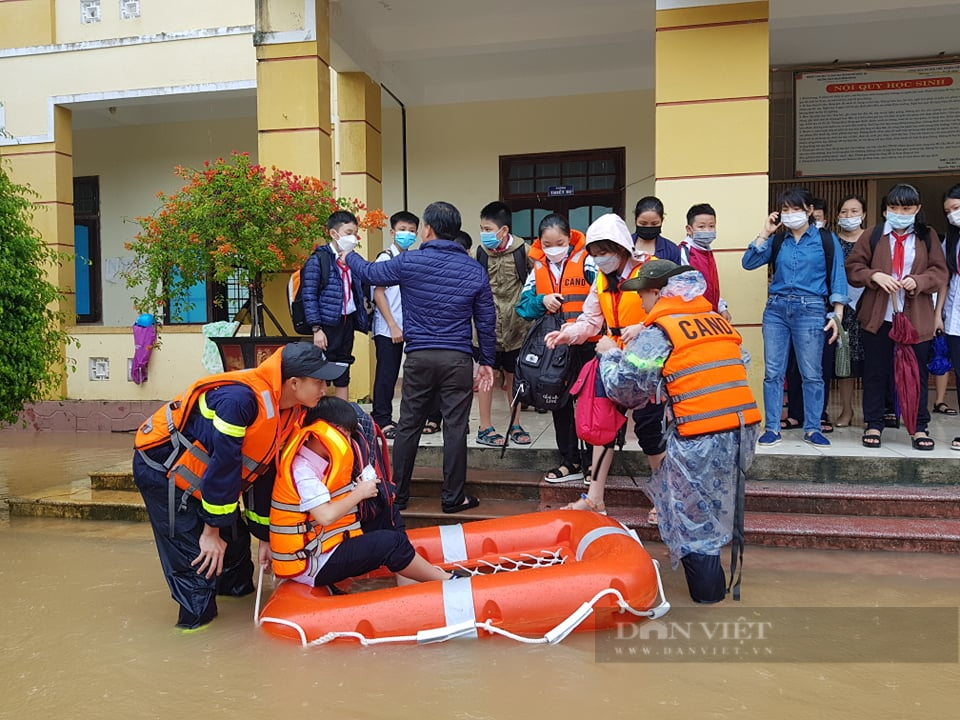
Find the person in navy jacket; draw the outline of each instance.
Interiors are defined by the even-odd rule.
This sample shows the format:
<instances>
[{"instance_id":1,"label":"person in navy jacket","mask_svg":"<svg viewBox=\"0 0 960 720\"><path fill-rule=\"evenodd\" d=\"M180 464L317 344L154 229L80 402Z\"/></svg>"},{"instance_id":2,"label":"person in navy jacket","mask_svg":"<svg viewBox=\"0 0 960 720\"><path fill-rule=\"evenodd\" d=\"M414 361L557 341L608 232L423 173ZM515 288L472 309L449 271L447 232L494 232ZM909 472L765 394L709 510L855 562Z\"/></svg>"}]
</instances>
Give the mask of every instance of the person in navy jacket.
<instances>
[{"instance_id":1,"label":"person in navy jacket","mask_svg":"<svg viewBox=\"0 0 960 720\"><path fill-rule=\"evenodd\" d=\"M397 488L396 504L403 510L409 500L410 481L423 426L438 396L443 419L443 482L441 498L443 512L452 513L476 507L480 500L464 493L466 474L466 437L474 383L472 337L475 326L479 348L477 387L488 390L492 387L495 352L495 310L489 282L483 268L453 239L460 230L461 214L452 204L435 201L422 214L421 249L408 251L388 261L372 263L349 250L341 254L352 272L371 286L400 286L406 351L403 373L401 409L393 449L393 473Z\"/></svg>"}]
</instances>

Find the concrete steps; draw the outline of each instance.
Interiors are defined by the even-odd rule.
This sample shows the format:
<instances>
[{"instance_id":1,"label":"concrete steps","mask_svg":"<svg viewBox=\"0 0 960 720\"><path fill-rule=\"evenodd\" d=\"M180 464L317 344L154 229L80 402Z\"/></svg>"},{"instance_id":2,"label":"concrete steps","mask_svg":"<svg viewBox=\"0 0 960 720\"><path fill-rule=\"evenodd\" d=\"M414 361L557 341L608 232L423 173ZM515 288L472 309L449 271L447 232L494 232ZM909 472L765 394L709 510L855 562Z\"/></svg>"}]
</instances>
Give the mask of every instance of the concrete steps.
<instances>
[{"instance_id":1,"label":"concrete steps","mask_svg":"<svg viewBox=\"0 0 960 720\"><path fill-rule=\"evenodd\" d=\"M960 486L951 483L907 484L890 482L892 475L883 476L879 482L862 482L872 475L864 458L848 458L848 464L859 464L864 472L856 482L830 482L751 480L747 482L745 527L748 544L805 548L882 550L950 553L960 552ZM466 491L483 499L479 507L457 514L442 513L439 500L442 471L437 465L417 468L411 486L412 499L403 515L409 527L465 522L557 508L577 499L586 489L582 482L548 484L542 480L542 471L530 469L547 463L532 463L533 457L507 455L501 466L498 451L484 450L472 453ZM8 498L11 517L49 517L94 520L146 520L146 512L126 465L91 474L89 478L58 486L23 497ZM647 472L639 462L634 475L616 474L607 479L606 498L609 514L631 527L645 540L659 540L658 530L645 521L650 504L641 487ZM781 456L779 460L787 467L796 469L798 465ZM423 460L440 459L439 453L426 452ZM635 461L636 453L624 454L625 465Z\"/></svg>"}]
</instances>

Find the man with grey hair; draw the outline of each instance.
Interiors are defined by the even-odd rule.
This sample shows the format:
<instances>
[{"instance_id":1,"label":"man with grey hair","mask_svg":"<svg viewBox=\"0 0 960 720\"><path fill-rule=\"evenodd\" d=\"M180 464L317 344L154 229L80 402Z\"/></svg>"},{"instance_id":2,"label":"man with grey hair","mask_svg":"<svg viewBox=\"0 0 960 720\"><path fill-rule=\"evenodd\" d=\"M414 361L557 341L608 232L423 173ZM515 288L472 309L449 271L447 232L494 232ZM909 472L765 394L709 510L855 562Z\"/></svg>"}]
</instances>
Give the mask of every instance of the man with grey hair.
<instances>
[{"instance_id":1,"label":"man with grey hair","mask_svg":"<svg viewBox=\"0 0 960 720\"><path fill-rule=\"evenodd\" d=\"M396 505L403 510L409 501L410 483L422 429L438 397L443 421L443 479L441 502L444 513L454 513L476 507L480 499L465 494L466 468L466 438L474 383L472 338L475 325L479 347L477 384L480 389L492 388L495 351L495 310L490 286L482 267L454 239L460 230L461 214L452 204L434 201L422 212L421 249L407 251L388 261L372 263L349 251L343 255L351 271L371 285L385 287L400 285L406 345L400 412L393 448L393 473L397 488Z\"/></svg>"}]
</instances>

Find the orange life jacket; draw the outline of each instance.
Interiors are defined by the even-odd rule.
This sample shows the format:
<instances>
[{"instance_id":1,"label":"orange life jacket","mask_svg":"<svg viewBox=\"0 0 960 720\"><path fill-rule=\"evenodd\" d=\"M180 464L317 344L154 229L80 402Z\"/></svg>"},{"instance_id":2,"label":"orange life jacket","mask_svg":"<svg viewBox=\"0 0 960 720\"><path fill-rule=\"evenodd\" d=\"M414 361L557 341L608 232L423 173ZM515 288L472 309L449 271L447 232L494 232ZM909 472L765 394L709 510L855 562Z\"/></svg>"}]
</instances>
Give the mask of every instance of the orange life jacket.
<instances>
[{"instance_id":1,"label":"orange life jacket","mask_svg":"<svg viewBox=\"0 0 960 720\"><path fill-rule=\"evenodd\" d=\"M166 474L176 486L201 501L206 509L213 514L228 514L237 509L238 501L222 505L211 505L202 498L202 480L210 459L208 452L199 441L191 441L182 432L193 409L198 406L202 414L216 423L213 411L206 408L206 391L229 384L241 384L250 387L257 397L258 411L255 421L247 428L217 427L219 431L243 436L241 477L244 490L270 469L281 447L302 416L302 408L279 410L281 386L281 349L256 368L217 374L200 379L158 410L140 426L135 439L135 447L149 466ZM166 445L171 445L170 455L162 462L154 461L143 451ZM176 513L171 501L171 517Z\"/></svg>"},{"instance_id":2,"label":"orange life jacket","mask_svg":"<svg viewBox=\"0 0 960 720\"><path fill-rule=\"evenodd\" d=\"M319 568L316 561L316 555L333 549L347 538L363 534L355 510L327 526L319 526L308 513L300 510L301 499L293 479L292 462L300 449L310 438L316 438L324 445L329 455L327 474L322 479L333 500L351 491L353 486L354 453L351 442L336 428L321 420L296 431L282 451L272 494L270 516L270 544L274 572L277 577L295 577L309 570L311 576L315 576Z\"/></svg>"},{"instance_id":3,"label":"orange life jacket","mask_svg":"<svg viewBox=\"0 0 960 720\"><path fill-rule=\"evenodd\" d=\"M644 322L646 316L640 296L637 292L631 291L624 292L618 289L608 291L607 276L599 271L596 278L596 284L599 304L607 326L607 336L612 338L622 349L623 345L620 336L623 328ZM627 279L636 277L642 265L638 265L630 273Z\"/></svg>"},{"instance_id":4,"label":"orange life jacket","mask_svg":"<svg viewBox=\"0 0 960 720\"><path fill-rule=\"evenodd\" d=\"M741 357L741 336L723 317L713 311L710 302L701 295L689 302L680 297L660 298L644 322L647 326L655 324L666 333L673 347L663 367L663 377L671 402L678 433L684 438L734 429L759 423L761 418L755 399L748 385L746 369Z\"/></svg>"}]
</instances>

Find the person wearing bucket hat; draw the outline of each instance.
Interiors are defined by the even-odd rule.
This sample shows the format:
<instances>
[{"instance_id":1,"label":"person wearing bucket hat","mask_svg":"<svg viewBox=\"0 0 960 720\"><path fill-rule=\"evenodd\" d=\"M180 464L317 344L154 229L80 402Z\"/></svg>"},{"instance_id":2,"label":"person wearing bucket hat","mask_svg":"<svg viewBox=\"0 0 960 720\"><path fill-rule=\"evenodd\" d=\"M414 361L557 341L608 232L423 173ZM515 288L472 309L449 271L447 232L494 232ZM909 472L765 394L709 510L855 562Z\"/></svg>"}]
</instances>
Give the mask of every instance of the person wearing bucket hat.
<instances>
[{"instance_id":1,"label":"person wearing bucket hat","mask_svg":"<svg viewBox=\"0 0 960 720\"><path fill-rule=\"evenodd\" d=\"M665 392L667 400L666 456L642 488L657 508L659 533L669 549L674 568L682 563L691 597L697 603L713 603L724 599L727 587L719 555L723 546L735 540L731 577L735 599L739 599L739 580L734 584L737 562L742 561L742 495L744 474L752 462L761 416L747 381L746 368L749 358L734 327L714 310L704 294L707 285L700 271L662 259L646 263L635 277L623 283L622 289L637 291L647 314L640 332L622 349L606 338L599 343L601 380L610 399L630 407L645 406Z\"/></svg>"},{"instance_id":2,"label":"person wearing bucket hat","mask_svg":"<svg viewBox=\"0 0 960 720\"><path fill-rule=\"evenodd\" d=\"M270 496L276 459L285 441L301 421L306 408L314 407L327 392L327 383L341 377L348 367L343 363L328 362L323 351L311 343L291 343L273 353L258 368L221 373L199 379L143 423L136 434L133 467L134 480L143 497L154 534L162 568L174 600L180 605L177 626L188 631L207 624L217 615L216 595L242 596L254 592L250 533L260 540L258 562L263 566L270 564L269 535ZM244 497L245 519L241 514L239 499Z\"/></svg>"},{"instance_id":3,"label":"person wearing bucket hat","mask_svg":"<svg viewBox=\"0 0 960 720\"><path fill-rule=\"evenodd\" d=\"M645 255L639 259L634 255L634 241L623 219L612 213L601 216L588 227L585 245L598 271L578 318L546 336L546 342L552 346L567 344L579 345L604 332L612 342L622 344L631 340L642 325L645 313L638 297L633 293L624 291L623 283L636 276L651 259ZM662 406L653 404L633 413L635 431L638 441L652 469L657 467L663 456ZM618 443L622 448L624 441L622 434L605 447L595 445L592 455L592 477L587 479L589 491L568 507L572 509L589 509L604 512L602 500L606 478L614 455L609 449Z\"/></svg>"}]
</instances>

